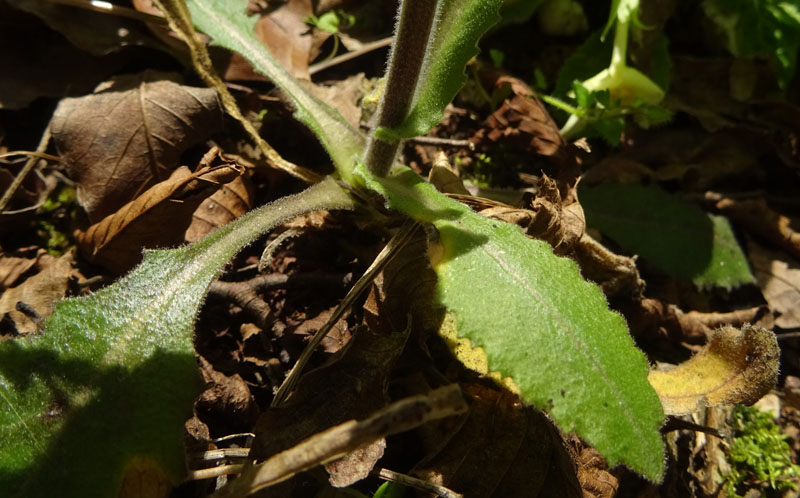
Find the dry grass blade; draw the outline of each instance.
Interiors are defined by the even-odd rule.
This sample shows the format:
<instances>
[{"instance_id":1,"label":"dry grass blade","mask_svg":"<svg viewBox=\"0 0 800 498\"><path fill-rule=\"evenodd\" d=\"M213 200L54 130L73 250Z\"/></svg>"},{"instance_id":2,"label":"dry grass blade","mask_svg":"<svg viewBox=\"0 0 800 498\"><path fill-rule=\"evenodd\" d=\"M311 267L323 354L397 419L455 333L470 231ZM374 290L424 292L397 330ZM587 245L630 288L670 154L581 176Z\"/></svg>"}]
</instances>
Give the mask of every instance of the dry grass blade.
<instances>
[{"instance_id":1,"label":"dry grass blade","mask_svg":"<svg viewBox=\"0 0 800 498\"><path fill-rule=\"evenodd\" d=\"M207 85L216 89L227 112L241 123L244 128L257 144L271 165L309 183L318 183L321 179L321 175L286 160L260 136L257 130L242 114L233 97L215 70L205 46L196 36L193 24L184 0L153 0L154 4L160 9L167 19L170 28L180 35L189 47L195 69Z\"/></svg>"}]
</instances>

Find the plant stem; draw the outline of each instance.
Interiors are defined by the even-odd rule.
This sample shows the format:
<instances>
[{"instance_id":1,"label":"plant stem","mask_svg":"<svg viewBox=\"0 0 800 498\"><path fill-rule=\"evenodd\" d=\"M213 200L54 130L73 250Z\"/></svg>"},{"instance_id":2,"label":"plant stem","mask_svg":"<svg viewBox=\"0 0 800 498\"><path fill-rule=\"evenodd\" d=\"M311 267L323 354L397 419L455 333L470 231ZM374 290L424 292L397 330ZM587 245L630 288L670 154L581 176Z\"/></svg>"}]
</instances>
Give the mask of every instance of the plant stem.
<instances>
[{"instance_id":1,"label":"plant stem","mask_svg":"<svg viewBox=\"0 0 800 498\"><path fill-rule=\"evenodd\" d=\"M379 107L376 123L371 132L364 158L365 163L372 174L379 177L385 176L391 168L401 141L397 139L390 141L375 137L375 130L380 127L392 128L401 124L408 114L418 82L438 4L437 0L403 0L399 10L395 39L391 54L382 101Z\"/></svg>"}]
</instances>

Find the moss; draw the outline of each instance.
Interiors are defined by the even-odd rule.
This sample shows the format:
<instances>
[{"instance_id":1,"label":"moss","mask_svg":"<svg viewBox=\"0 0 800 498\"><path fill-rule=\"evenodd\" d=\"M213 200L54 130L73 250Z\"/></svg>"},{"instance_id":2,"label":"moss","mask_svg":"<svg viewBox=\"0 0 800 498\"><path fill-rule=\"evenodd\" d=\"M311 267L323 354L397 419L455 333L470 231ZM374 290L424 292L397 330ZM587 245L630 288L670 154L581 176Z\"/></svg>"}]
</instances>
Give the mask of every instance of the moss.
<instances>
[{"instance_id":1,"label":"moss","mask_svg":"<svg viewBox=\"0 0 800 498\"><path fill-rule=\"evenodd\" d=\"M725 477L725 487L728 498L739 497L738 490L756 486L778 491L797 490L797 482L800 477L800 466L792 464L790 447L786 440L788 436L781 432L780 427L773 422L771 415L752 407L738 406L734 409L732 425L735 432L728 457L731 465L731 471Z\"/></svg>"}]
</instances>

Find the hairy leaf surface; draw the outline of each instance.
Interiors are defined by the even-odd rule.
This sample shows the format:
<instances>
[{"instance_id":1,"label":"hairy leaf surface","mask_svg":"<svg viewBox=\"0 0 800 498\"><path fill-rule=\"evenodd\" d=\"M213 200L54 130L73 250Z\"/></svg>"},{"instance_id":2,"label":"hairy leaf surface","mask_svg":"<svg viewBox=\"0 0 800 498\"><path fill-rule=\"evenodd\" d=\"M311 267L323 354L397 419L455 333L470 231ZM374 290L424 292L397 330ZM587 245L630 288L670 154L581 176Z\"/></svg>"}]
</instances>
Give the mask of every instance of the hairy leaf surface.
<instances>
[{"instance_id":1,"label":"hairy leaf surface","mask_svg":"<svg viewBox=\"0 0 800 498\"><path fill-rule=\"evenodd\" d=\"M376 135L391 139L408 138L425 134L441 121L445 107L450 103L466 81L464 69L468 61L478 53L477 44L481 37L489 28L500 20L499 9L503 2L499 0L441 0L437 12L437 19L431 33L432 40L421 71L420 82L417 87L413 106L405 120L400 126L390 129L383 128L376 131Z\"/></svg>"},{"instance_id":2,"label":"hairy leaf surface","mask_svg":"<svg viewBox=\"0 0 800 498\"><path fill-rule=\"evenodd\" d=\"M357 171L365 177L368 185L387 198L389 206L404 212L416 220L433 224L438 230L441 243L432 247L431 260L439 278L437 294L440 302L456 315L459 333L486 352L491 370L513 378L526 401L547 410L565 431L574 431L594 445L613 464L622 463L655 481L663 474L663 448L659 431L663 416L659 399L647 380L648 362L634 345L622 317L611 311L600 289L582 278L575 263L568 259L556 257L546 243L525 237L517 226L481 217L463 205L437 192L408 168L396 168L390 176L380 179L370 176L361 165Z\"/></svg>"},{"instance_id":3,"label":"hairy leaf surface","mask_svg":"<svg viewBox=\"0 0 800 498\"><path fill-rule=\"evenodd\" d=\"M707 214L696 205L683 201L659 189L635 184L620 184L608 183L580 189L580 200L586 214L588 224L600 230L627 251L638 254L657 267L671 276L693 281L697 286L711 286L732 287L755 281L745 256L738 243L726 218Z\"/></svg>"},{"instance_id":4,"label":"hairy leaf surface","mask_svg":"<svg viewBox=\"0 0 800 498\"><path fill-rule=\"evenodd\" d=\"M295 117L311 129L316 135L330 155L340 175L349 183L353 183L352 171L363 150L365 142L363 134L354 128L334 109L316 98L297 80L292 77L275 59L253 33L257 18L246 16L247 0L186 0L192 16L192 20L199 29L212 37L215 43L240 54L252 64L255 69L266 76L286 93L296 107Z\"/></svg>"},{"instance_id":5,"label":"hairy leaf surface","mask_svg":"<svg viewBox=\"0 0 800 498\"><path fill-rule=\"evenodd\" d=\"M0 343L0 488L6 496L42 497L47 496L116 496L127 468L140 473L144 467L170 485L178 481L184 467L181 440L182 428L201 386L192 343L194 319L208 287L223 266L243 247L278 223L308 211L319 209L352 209L354 201L330 178L303 192L257 209L194 244L171 250L148 251L142 264L118 282L90 296L61 301L45 324L45 332Z\"/></svg>"}]
</instances>

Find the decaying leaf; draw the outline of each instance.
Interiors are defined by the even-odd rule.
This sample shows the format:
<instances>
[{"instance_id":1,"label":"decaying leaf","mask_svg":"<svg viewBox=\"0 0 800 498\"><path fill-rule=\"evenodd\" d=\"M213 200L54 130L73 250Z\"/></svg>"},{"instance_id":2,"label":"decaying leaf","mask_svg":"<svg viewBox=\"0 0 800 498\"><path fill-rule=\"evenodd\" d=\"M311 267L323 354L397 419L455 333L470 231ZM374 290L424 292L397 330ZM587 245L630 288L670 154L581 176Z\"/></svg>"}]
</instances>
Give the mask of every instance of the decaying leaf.
<instances>
[{"instance_id":1,"label":"decaying leaf","mask_svg":"<svg viewBox=\"0 0 800 498\"><path fill-rule=\"evenodd\" d=\"M506 86L512 95L506 99L500 108L491 115L486 124L472 139L475 143L502 144L527 151L532 151L544 156L553 156L563 153L567 145L560 133L558 127L530 87L521 80L512 76L486 72L486 76L490 79L491 86L499 90Z\"/></svg>"},{"instance_id":2,"label":"decaying leaf","mask_svg":"<svg viewBox=\"0 0 800 498\"><path fill-rule=\"evenodd\" d=\"M186 167L180 167L166 180L155 185L117 211L90 227L86 232L78 231L76 235L80 248L89 259L118 273L123 273L141 261L142 249L177 245L184 242L185 233L192 220L192 215L202 201L223 185L241 174L241 168L234 163L224 163L220 166L208 166L216 158L217 150L213 148L200 163L204 165L194 174Z\"/></svg>"},{"instance_id":3,"label":"decaying leaf","mask_svg":"<svg viewBox=\"0 0 800 498\"><path fill-rule=\"evenodd\" d=\"M39 269L36 274L26 279L16 286L6 290L0 296L0 317L8 313L15 324L17 332L24 334L35 333L38 329L37 320L27 314L17 310L17 303L21 302L31 308L43 319L50 315L56 302L66 295L68 282L71 275L74 262L73 252L69 252L58 258L45 254L37 258L35 266Z\"/></svg>"},{"instance_id":4,"label":"decaying leaf","mask_svg":"<svg viewBox=\"0 0 800 498\"><path fill-rule=\"evenodd\" d=\"M30 247L9 253L0 252L0 291L5 291L6 289L14 286L20 278L24 274L36 266L39 260L47 253L44 249L34 247Z\"/></svg>"},{"instance_id":5,"label":"decaying leaf","mask_svg":"<svg viewBox=\"0 0 800 498\"><path fill-rule=\"evenodd\" d=\"M253 30L253 35L262 43L266 45L269 51L286 70L294 77L299 79L310 80L308 68L311 56L312 40L310 27L305 21L314 13L312 7L311 0L291 0L282 3L258 19ZM225 79L232 80L264 80L265 77L255 72L250 63L237 53L233 53L228 67L225 73Z\"/></svg>"},{"instance_id":6,"label":"decaying leaf","mask_svg":"<svg viewBox=\"0 0 800 498\"><path fill-rule=\"evenodd\" d=\"M351 420L318 433L304 440L292 448L272 456L265 462L248 467L241 476L214 495L215 498L232 498L246 495L289 478L297 473L355 450L383 437L412 429L432 420L457 415L466 411L467 406L457 385L452 384L433 391L426 395L418 395L402 399L373 414L368 418L359 422Z\"/></svg>"},{"instance_id":7,"label":"decaying leaf","mask_svg":"<svg viewBox=\"0 0 800 498\"><path fill-rule=\"evenodd\" d=\"M0 54L0 67L14 68L0 76L0 109L22 109L39 97L61 98L66 95L77 95L88 92L122 65L122 59L113 55L96 57L64 41L63 37L46 26L44 22L34 16L11 7L6 1L0 4L0 46L5 47ZM46 2L29 2L41 5L54 5Z\"/></svg>"},{"instance_id":8,"label":"decaying leaf","mask_svg":"<svg viewBox=\"0 0 800 498\"><path fill-rule=\"evenodd\" d=\"M564 447L559 432L543 414L522 404L517 396L503 390L471 384L463 388L470 400L470 410L464 423L439 451L416 466L412 472L420 478L475 498L520 496L537 497L580 497L581 493L573 465Z\"/></svg>"},{"instance_id":9,"label":"decaying leaf","mask_svg":"<svg viewBox=\"0 0 800 498\"><path fill-rule=\"evenodd\" d=\"M751 242L748 246L748 253L758 285L771 310L778 312L779 316L775 320L775 325L787 329L800 327L800 263L782 253L767 250Z\"/></svg>"},{"instance_id":10,"label":"decaying leaf","mask_svg":"<svg viewBox=\"0 0 800 498\"><path fill-rule=\"evenodd\" d=\"M774 333L761 327L746 326L741 329L726 326L717 331L703 350L692 358L670 370L651 370L648 379L658 394L665 412L673 415L693 413L707 407L723 404L753 404L775 386L778 372L780 351Z\"/></svg>"},{"instance_id":11,"label":"decaying leaf","mask_svg":"<svg viewBox=\"0 0 800 498\"><path fill-rule=\"evenodd\" d=\"M209 197L202 201L193 214L191 224L185 234L185 241L190 242L197 241L214 230L234 220L249 211L253 206L254 201L252 183L247 176L242 175L223 185Z\"/></svg>"},{"instance_id":12,"label":"decaying leaf","mask_svg":"<svg viewBox=\"0 0 800 498\"><path fill-rule=\"evenodd\" d=\"M140 74L119 77L99 86L91 96L63 99L56 110L51 123L53 139L68 173L77 185L78 200L87 212L91 221L97 222L134 198L138 193L159 181L165 180L177 166L180 155L184 150L206 138L221 128L222 113L215 90L178 85L163 74L146 72Z\"/></svg>"}]
</instances>

